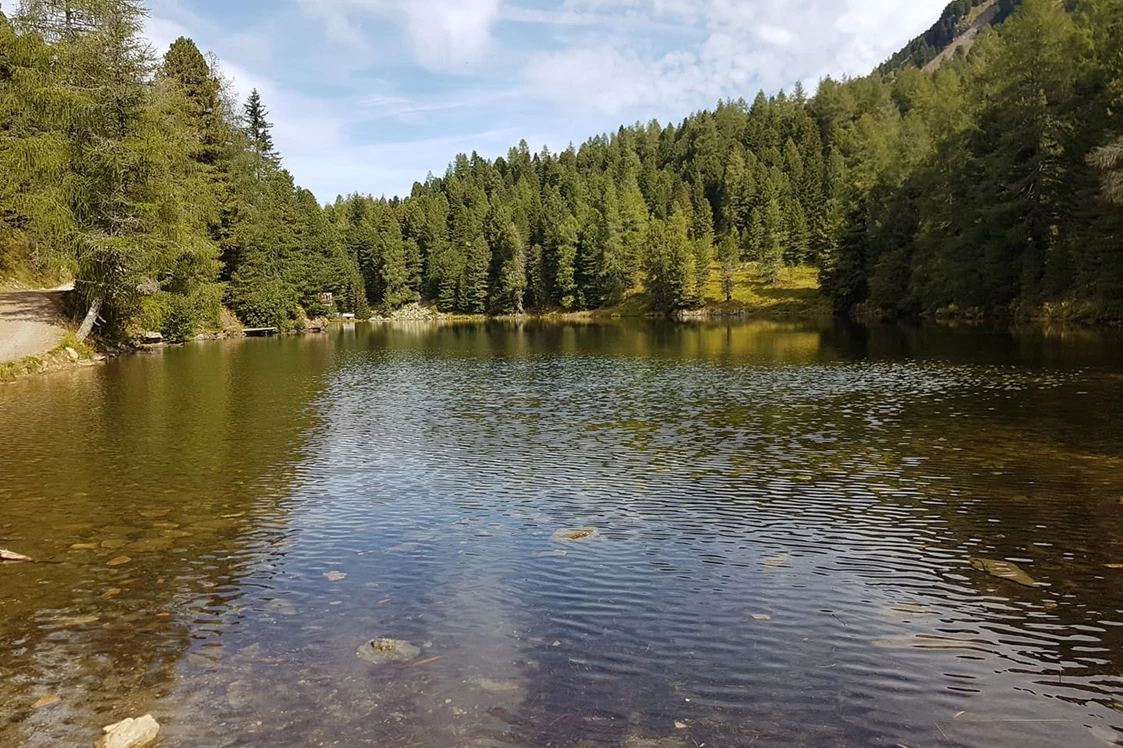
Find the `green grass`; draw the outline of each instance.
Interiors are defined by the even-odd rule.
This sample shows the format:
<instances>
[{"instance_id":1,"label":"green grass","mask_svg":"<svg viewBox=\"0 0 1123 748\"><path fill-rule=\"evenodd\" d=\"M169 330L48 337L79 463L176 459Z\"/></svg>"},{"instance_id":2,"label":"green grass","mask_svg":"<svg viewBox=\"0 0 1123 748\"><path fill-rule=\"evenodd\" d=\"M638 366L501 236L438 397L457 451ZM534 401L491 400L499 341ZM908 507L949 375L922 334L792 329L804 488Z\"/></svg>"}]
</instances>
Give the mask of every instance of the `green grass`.
<instances>
[{"instance_id":1,"label":"green grass","mask_svg":"<svg viewBox=\"0 0 1123 748\"><path fill-rule=\"evenodd\" d=\"M50 351L50 355L64 355L65 348L71 348L78 352L80 359L92 359L96 354L94 348L87 342L77 340L76 331L68 330L58 345Z\"/></svg>"},{"instance_id":2,"label":"green grass","mask_svg":"<svg viewBox=\"0 0 1123 748\"><path fill-rule=\"evenodd\" d=\"M44 369L45 363L41 358L32 356L9 362L0 362L0 382L11 382L23 376L37 373Z\"/></svg>"},{"instance_id":3,"label":"green grass","mask_svg":"<svg viewBox=\"0 0 1123 748\"><path fill-rule=\"evenodd\" d=\"M767 283L760 277L756 263L746 263L737 274L731 301L726 301L721 286L719 267L715 262L711 269L704 308L713 316L749 316L763 318L818 318L831 316L830 301L820 294L817 268L802 266L782 269L775 285ZM595 311L595 316L628 317L644 316L651 313L648 295L644 289L637 288L627 294L619 305Z\"/></svg>"},{"instance_id":4,"label":"green grass","mask_svg":"<svg viewBox=\"0 0 1123 748\"><path fill-rule=\"evenodd\" d=\"M77 352L80 360L93 359L97 354L94 348L86 342L78 342L75 331L67 331L57 346L42 356L30 356L14 361L0 363L0 382L10 382L25 376L64 368L72 363L66 349L71 348Z\"/></svg>"},{"instance_id":5,"label":"green grass","mask_svg":"<svg viewBox=\"0 0 1123 748\"><path fill-rule=\"evenodd\" d=\"M831 306L828 299L820 293L817 268L804 266L782 268L775 284L766 283L761 277L756 263L748 263L735 275L735 285L731 301L725 301L721 286L720 273L715 265L707 291L706 308L725 314L747 313L753 316L772 317L822 317L831 315Z\"/></svg>"}]
</instances>

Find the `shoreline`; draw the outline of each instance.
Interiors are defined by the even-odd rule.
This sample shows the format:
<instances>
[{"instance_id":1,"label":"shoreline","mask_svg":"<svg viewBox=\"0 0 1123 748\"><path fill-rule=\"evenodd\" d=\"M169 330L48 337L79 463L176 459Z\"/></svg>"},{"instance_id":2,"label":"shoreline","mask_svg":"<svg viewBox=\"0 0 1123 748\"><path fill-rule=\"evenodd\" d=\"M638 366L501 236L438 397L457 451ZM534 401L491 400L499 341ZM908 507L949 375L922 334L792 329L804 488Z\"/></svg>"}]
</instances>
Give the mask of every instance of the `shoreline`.
<instances>
[{"instance_id":1,"label":"shoreline","mask_svg":"<svg viewBox=\"0 0 1123 748\"><path fill-rule=\"evenodd\" d=\"M278 332L268 337L281 337L326 334L333 329L356 324L417 324L426 325L506 323L609 323L628 320L662 320L678 325L709 323L767 322L808 323L844 319L860 325L890 325L931 324L951 329L999 327L1015 331L1115 333L1123 329L1123 319L1095 320L1044 315L976 316L925 315L893 318L869 314L838 318L832 315L812 314L779 314L751 308L732 309L711 305L698 309L668 313L621 311L612 308L572 312L552 311L527 313L520 315L474 315L433 313L426 317L372 317L353 320L333 319L313 327ZM43 354L0 363L0 387L36 376L102 365L114 358L200 342L247 339L251 337L240 330L229 329L201 333L186 341L139 342L117 348L96 350L88 346L77 346L68 338L57 347Z\"/></svg>"}]
</instances>

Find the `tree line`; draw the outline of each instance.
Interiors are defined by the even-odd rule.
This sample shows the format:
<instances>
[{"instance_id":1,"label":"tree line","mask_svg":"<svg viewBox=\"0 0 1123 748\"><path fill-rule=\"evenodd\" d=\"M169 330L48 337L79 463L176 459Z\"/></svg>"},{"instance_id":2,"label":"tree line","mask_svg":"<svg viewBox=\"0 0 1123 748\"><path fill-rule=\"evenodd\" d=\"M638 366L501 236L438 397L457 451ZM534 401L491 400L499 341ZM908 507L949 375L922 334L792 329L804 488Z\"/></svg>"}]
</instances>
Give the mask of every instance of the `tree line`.
<instances>
[{"instance_id":1,"label":"tree line","mask_svg":"<svg viewBox=\"0 0 1123 748\"><path fill-rule=\"evenodd\" d=\"M186 339L202 328L219 326L224 303L249 326L290 326L304 314L324 312L320 294L329 291L349 310L361 304L365 292L357 265L311 192L297 187L274 148L267 111L256 91L244 105L235 101L214 60L207 60L192 41L179 38L161 59L141 36L145 12L139 0L25 0L10 19L0 13L0 274L26 269L70 271L86 317L80 337L98 323L103 336L117 340L137 329L159 330L172 339Z\"/></svg>"},{"instance_id":2,"label":"tree line","mask_svg":"<svg viewBox=\"0 0 1123 748\"><path fill-rule=\"evenodd\" d=\"M556 153L520 144L498 159L459 154L441 176L430 175L405 197L341 196L325 207L296 185L273 145L267 110L256 92L243 104L232 99L217 64L184 38L157 60L139 37L143 12L137 0L29 0L11 20L0 18L0 171L0 264L72 267L81 296L111 336L141 325L179 339L217 321L225 306L249 326L292 326L305 315L327 313L325 291L339 311L391 310L417 300L450 312L497 314L610 307L641 288L656 311L701 306L715 274L728 298L746 262L766 281L776 281L785 266L814 265L836 309L898 314L975 309L1007 313L1056 307L1103 315L1123 309L1123 216L1113 201L1123 197L1123 0L1082 0L1070 9L1057 0L1023 0L1004 23L930 74L919 69L928 59L900 59L864 78L822 81L813 96L802 89L720 103L677 124L637 123ZM958 22L978 3L956 0L943 17Z\"/></svg>"}]
</instances>

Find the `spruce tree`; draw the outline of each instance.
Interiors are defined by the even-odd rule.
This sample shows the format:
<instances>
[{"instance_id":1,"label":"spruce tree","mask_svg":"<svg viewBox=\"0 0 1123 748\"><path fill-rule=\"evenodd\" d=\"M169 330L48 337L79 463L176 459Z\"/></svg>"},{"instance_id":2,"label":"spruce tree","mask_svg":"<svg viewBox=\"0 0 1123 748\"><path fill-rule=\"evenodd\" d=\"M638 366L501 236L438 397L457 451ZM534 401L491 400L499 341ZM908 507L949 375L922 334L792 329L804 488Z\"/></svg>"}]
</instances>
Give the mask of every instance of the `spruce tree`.
<instances>
[{"instance_id":1,"label":"spruce tree","mask_svg":"<svg viewBox=\"0 0 1123 748\"><path fill-rule=\"evenodd\" d=\"M268 111L263 104L258 90L254 88L251 93L243 108L243 120L250 151L254 157L255 165L255 175L260 179L271 170L277 168L279 161L274 145L272 134L272 124L268 119Z\"/></svg>"},{"instance_id":2,"label":"spruce tree","mask_svg":"<svg viewBox=\"0 0 1123 748\"><path fill-rule=\"evenodd\" d=\"M726 301L731 301L735 288L735 279L741 265L741 247L736 232L730 232L723 237L718 248L718 257L720 264L720 271L722 292Z\"/></svg>"}]
</instances>

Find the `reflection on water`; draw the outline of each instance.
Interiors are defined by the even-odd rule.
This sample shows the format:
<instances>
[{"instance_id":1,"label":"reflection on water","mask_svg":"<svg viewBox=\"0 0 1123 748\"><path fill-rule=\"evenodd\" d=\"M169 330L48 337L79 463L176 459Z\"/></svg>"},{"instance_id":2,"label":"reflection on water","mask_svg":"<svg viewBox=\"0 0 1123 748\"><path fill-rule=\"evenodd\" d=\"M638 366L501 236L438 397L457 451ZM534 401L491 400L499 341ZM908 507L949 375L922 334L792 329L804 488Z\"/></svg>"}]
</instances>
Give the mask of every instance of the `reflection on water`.
<instances>
[{"instance_id":1,"label":"reflection on water","mask_svg":"<svg viewBox=\"0 0 1123 748\"><path fill-rule=\"evenodd\" d=\"M1117 335L761 324L681 326L641 324L352 327L329 336L198 345L115 361L102 369L36 378L0 389L0 545L44 561L0 570L0 745L91 744L101 725L151 711L176 746L531 746L1112 745L1123 738L1123 358ZM409 661L373 664L356 657L358 647L376 637L401 638L421 650ZM971 559L1010 560L1043 584L1032 589L987 575ZM590 537L566 541L558 530L595 528Z\"/></svg>"}]
</instances>

